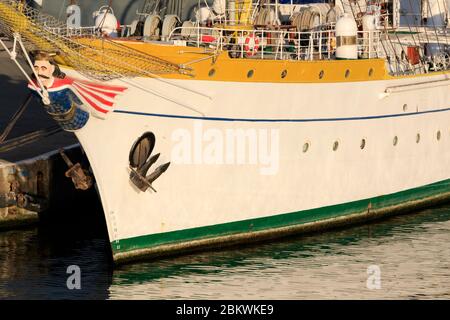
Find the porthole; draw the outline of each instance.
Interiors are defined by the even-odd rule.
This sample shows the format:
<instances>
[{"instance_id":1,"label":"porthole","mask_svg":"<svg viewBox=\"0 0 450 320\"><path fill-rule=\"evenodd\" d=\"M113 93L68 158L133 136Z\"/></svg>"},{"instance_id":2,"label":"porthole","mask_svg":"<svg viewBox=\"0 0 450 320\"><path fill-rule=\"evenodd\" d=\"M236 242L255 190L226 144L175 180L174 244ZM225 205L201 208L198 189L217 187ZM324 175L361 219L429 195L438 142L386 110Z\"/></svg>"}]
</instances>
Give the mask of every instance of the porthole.
<instances>
[{"instance_id":1,"label":"porthole","mask_svg":"<svg viewBox=\"0 0 450 320\"><path fill-rule=\"evenodd\" d=\"M247 74L247 78L252 78L254 74L254 70L249 70Z\"/></svg>"},{"instance_id":2,"label":"porthole","mask_svg":"<svg viewBox=\"0 0 450 320\"><path fill-rule=\"evenodd\" d=\"M345 73L345 78L348 78L350 75L350 70L347 69Z\"/></svg>"},{"instance_id":3,"label":"porthole","mask_svg":"<svg viewBox=\"0 0 450 320\"><path fill-rule=\"evenodd\" d=\"M396 135L393 140L393 145L396 146L397 146L398 142L398 138Z\"/></svg>"},{"instance_id":4,"label":"porthole","mask_svg":"<svg viewBox=\"0 0 450 320\"><path fill-rule=\"evenodd\" d=\"M421 135L418 133L417 132L416 139L416 143L419 143L421 139Z\"/></svg>"},{"instance_id":5,"label":"porthole","mask_svg":"<svg viewBox=\"0 0 450 320\"><path fill-rule=\"evenodd\" d=\"M319 79L323 79L324 75L324 71L322 69L319 74Z\"/></svg>"},{"instance_id":6,"label":"porthole","mask_svg":"<svg viewBox=\"0 0 450 320\"><path fill-rule=\"evenodd\" d=\"M441 138L441 131L438 131L436 137L439 142Z\"/></svg>"},{"instance_id":7,"label":"porthole","mask_svg":"<svg viewBox=\"0 0 450 320\"><path fill-rule=\"evenodd\" d=\"M209 77L213 77L214 76L216 72L215 69L211 69L208 74Z\"/></svg>"},{"instance_id":8,"label":"porthole","mask_svg":"<svg viewBox=\"0 0 450 320\"><path fill-rule=\"evenodd\" d=\"M405 104L403 106L403 110L405 113L408 109L408 106L409 105Z\"/></svg>"},{"instance_id":9,"label":"porthole","mask_svg":"<svg viewBox=\"0 0 450 320\"><path fill-rule=\"evenodd\" d=\"M368 73L369 77L372 77L374 72L373 68L370 68Z\"/></svg>"},{"instance_id":10,"label":"porthole","mask_svg":"<svg viewBox=\"0 0 450 320\"><path fill-rule=\"evenodd\" d=\"M282 79L286 78L286 77L288 73L288 71L287 70L283 70L282 74L281 72L281 77Z\"/></svg>"},{"instance_id":11,"label":"porthole","mask_svg":"<svg viewBox=\"0 0 450 320\"><path fill-rule=\"evenodd\" d=\"M360 147L362 151L365 147L366 145L366 140L364 139L362 139L361 142Z\"/></svg>"},{"instance_id":12,"label":"porthole","mask_svg":"<svg viewBox=\"0 0 450 320\"><path fill-rule=\"evenodd\" d=\"M310 147L310 144L308 142L304 144L303 147L303 153L309 152L308 151Z\"/></svg>"},{"instance_id":13,"label":"porthole","mask_svg":"<svg viewBox=\"0 0 450 320\"><path fill-rule=\"evenodd\" d=\"M333 151L337 151L339 147L339 142L337 141L335 141L333 145Z\"/></svg>"}]
</instances>

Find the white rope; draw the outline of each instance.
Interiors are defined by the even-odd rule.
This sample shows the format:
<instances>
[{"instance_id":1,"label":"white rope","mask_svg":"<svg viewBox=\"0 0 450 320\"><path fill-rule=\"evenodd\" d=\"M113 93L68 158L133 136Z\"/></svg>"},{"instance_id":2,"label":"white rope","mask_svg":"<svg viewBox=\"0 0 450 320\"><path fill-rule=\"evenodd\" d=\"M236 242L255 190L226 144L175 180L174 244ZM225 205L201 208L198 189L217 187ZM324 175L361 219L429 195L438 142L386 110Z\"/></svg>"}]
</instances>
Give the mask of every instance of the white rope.
<instances>
[{"instance_id":1,"label":"white rope","mask_svg":"<svg viewBox=\"0 0 450 320\"><path fill-rule=\"evenodd\" d=\"M0 39L0 43L25 77L42 99L43 103L47 105L50 103L48 95L48 92L45 87L42 83L37 74L27 52L24 47L19 35L15 35L13 49L11 50L7 47L5 43ZM206 116L202 112L192 107L163 95L155 91L148 88L144 88L135 82L130 80L120 79L121 82L127 83L141 90L156 96L163 99L167 100L180 106L195 112L203 116ZM17 60L17 50L16 46L17 42L18 42L24 54L28 64L29 64L37 80L39 87L37 86ZM159 79L155 79L156 81L161 80Z\"/></svg>"},{"instance_id":2,"label":"white rope","mask_svg":"<svg viewBox=\"0 0 450 320\"><path fill-rule=\"evenodd\" d=\"M176 104L182 107L195 112L199 114L203 117L206 115L202 112L188 105L168 97L161 94L153 90L146 88L131 80L127 80L123 78L120 78L119 81L120 81L133 86L147 93L149 93L158 97L166 100Z\"/></svg>"},{"instance_id":3,"label":"white rope","mask_svg":"<svg viewBox=\"0 0 450 320\"><path fill-rule=\"evenodd\" d=\"M35 72L34 67L32 67L33 72L38 80L38 82L41 87L41 88L37 87L28 74L20 64L17 60L17 56L16 47L17 39L15 36L12 50L9 49L4 42L0 39L0 43L3 47L10 57L15 63L19 69L23 74L30 84L34 87L36 91L43 100L49 97L45 97L45 93L47 92L40 81Z\"/></svg>"},{"instance_id":4,"label":"white rope","mask_svg":"<svg viewBox=\"0 0 450 320\"><path fill-rule=\"evenodd\" d=\"M30 58L26 49L21 39L20 34L15 34L14 36L18 41L18 42L27 61L38 83L41 88L41 89L44 93L46 90L46 89L39 77Z\"/></svg>"}]
</instances>

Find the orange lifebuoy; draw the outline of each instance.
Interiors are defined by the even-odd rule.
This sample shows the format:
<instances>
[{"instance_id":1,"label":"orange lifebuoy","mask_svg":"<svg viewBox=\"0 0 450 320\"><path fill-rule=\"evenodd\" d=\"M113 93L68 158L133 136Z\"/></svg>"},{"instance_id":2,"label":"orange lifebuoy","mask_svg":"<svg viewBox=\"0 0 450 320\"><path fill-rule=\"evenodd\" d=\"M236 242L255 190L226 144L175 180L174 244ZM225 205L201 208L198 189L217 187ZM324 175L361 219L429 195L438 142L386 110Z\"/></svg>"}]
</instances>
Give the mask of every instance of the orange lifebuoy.
<instances>
[{"instance_id":1,"label":"orange lifebuoy","mask_svg":"<svg viewBox=\"0 0 450 320\"><path fill-rule=\"evenodd\" d=\"M255 37L255 35L254 34L250 34L245 40L245 42L244 49L247 55L248 56L252 56L256 54L258 52L259 48L259 44L260 42L259 37Z\"/></svg>"}]
</instances>

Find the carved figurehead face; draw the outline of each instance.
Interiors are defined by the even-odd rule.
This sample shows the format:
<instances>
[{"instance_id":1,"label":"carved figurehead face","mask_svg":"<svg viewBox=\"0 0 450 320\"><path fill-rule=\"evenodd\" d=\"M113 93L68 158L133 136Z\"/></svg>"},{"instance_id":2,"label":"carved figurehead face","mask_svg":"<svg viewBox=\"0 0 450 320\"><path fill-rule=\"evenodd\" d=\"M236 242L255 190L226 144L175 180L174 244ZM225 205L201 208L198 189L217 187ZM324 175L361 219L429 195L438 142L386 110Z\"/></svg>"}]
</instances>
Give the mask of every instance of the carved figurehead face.
<instances>
[{"instance_id":1,"label":"carved figurehead face","mask_svg":"<svg viewBox=\"0 0 450 320\"><path fill-rule=\"evenodd\" d=\"M43 53L39 53L35 55L34 64L34 68L37 75L45 87L49 88L53 85L54 81L55 65L51 63L51 58L49 54Z\"/></svg>"}]
</instances>

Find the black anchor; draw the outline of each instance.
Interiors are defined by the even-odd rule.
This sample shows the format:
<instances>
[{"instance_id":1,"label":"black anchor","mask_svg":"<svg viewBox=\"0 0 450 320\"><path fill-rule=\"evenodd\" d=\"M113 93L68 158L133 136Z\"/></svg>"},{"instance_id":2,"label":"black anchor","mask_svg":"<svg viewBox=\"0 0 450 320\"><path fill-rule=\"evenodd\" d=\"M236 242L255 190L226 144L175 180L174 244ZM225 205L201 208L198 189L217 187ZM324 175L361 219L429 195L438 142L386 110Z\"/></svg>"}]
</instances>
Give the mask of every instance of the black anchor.
<instances>
[{"instance_id":1,"label":"black anchor","mask_svg":"<svg viewBox=\"0 0 450 320\"><path fill-rule=\"evenodd\" d=\"M170 162L157 167L154 172L147 176L147 174L152 165L156 163L160 156L160 153L153 156L151 156L156 141L153 133L147 133L137 140L137 141L132 148L130 155L130 170L131 168L130 178L134 185L144 192L146 192L149 188L156 192L152 185L152 183L158 179L170 166ZM144 152L144 157L140 157L140 152ZM145 162L141 161L145 159Z\"/></svg>"}]
</instances>

